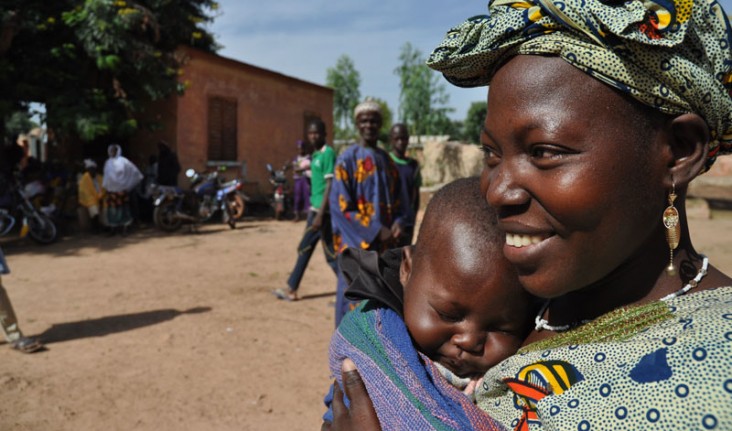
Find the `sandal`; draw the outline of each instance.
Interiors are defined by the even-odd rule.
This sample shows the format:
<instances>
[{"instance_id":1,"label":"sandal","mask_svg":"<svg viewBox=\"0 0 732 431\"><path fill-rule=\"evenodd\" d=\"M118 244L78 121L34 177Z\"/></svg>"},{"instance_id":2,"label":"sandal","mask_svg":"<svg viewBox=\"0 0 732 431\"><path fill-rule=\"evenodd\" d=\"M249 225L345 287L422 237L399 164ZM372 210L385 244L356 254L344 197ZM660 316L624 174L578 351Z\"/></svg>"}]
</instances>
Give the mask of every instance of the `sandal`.
<instances>
[{"instance_id":1,"label":"sandal","mask_svg":"<svg viewBox=\"0 0 732 431\"><path fill-rule=\"evenodd\" d=\"M42 343L36 339L27 337L22 337L12 342L11 346L13 349L23 353L33 353L38 351L44 348Z\"/></svg>"},{"instance_id":2,"label":"sandal","mask_svg":"<svg viewBox=\"0 0 732 431\"><path fill-rule=\"evenodd\" d=\"M291 291L287 292L285 289L279 288L272 291L272 292L278 299L288 301L296 301L300 298L298 298L296 293Z\"/></svg>"}]
</instances>

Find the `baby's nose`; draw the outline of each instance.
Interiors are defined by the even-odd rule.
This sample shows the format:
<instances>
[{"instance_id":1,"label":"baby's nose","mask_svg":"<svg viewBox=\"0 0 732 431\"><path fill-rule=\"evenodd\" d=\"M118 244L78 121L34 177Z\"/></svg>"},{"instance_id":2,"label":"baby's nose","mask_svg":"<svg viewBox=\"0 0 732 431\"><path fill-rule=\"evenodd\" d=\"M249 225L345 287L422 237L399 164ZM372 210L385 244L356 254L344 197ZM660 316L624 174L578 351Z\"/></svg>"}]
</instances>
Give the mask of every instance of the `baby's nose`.
<instances>
[{"instance_id":1,"label":"baby's nose","mask_svg":"<svg viewBox=\"0 0 732 431\"><path fill-rule=\"evenodd\" d=\"M476 355L482 354L484 349L485 341L485 335L482 333L473 331L456 334L453 338L454 344L464 351Z\"/></svg>"}]
</instances>

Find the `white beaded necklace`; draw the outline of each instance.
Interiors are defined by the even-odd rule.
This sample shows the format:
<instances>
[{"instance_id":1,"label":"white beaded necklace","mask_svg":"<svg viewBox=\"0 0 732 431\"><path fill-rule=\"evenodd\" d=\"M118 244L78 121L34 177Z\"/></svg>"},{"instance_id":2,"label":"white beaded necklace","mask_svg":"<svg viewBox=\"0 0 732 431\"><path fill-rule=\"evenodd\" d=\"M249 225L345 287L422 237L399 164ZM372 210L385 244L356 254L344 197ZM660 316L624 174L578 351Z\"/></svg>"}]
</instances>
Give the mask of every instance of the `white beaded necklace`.
<instances>
[{"instance_id":1,"label":"white beaded necklace","mask_svg":"<svg viewBox=\"0 0 732 431\"><path fill-rule=\"evenodd\" d=\"M540 331L544 330L556 332L563 332L575 327L589 322L591 320L585 320L573 324L552 326L554 325L549 325L547 320L542 318L542 317L550 305L551 300L547 300L544 304L535 318L535 330ZM682 295L695 288L702 279L708 272L709 261L708 257L704 255L700 255L703 259L701 269L693 279L683 287L675 292L661 298L661 301L667 301Z\"/></svg>"}]
</instances>

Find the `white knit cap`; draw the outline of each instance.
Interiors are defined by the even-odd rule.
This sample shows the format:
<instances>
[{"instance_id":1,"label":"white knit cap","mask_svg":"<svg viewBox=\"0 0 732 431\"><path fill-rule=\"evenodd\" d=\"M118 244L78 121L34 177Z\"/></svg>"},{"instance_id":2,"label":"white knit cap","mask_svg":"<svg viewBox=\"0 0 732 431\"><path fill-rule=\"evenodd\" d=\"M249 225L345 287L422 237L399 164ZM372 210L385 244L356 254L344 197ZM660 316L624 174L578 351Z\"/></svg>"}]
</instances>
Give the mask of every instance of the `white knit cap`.
<instances>
[{"instance_id":1,"label":"white knit cap","mask_svg":"<svg viewBox=\"0 0 732 431\"><path fill-rule=\"evenodd\" d=\"M382 116L381 107L378 102L368 96L364 101L356 106L354 110L354 118L363 113L368 112L373 112L377 113Z\"/></svg>"}]
</instances>

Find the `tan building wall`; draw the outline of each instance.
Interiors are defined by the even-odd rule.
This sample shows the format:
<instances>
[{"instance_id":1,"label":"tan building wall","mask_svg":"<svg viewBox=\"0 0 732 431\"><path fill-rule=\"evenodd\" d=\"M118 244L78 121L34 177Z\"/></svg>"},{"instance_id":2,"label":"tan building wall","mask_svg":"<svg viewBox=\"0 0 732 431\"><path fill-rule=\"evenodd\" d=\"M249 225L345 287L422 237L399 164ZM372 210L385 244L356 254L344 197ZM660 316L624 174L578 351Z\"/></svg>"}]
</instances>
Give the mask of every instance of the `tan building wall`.
<instances>
[{"instance_id":1,"label":"tan building wall","mask_svg":"<svg viewBox=\"0 0 732 431\"><path fill-rule=\"evenodd\" d=\"M148 154L156 152L155 142L159 139L165 139L177 153L183 171L188 168L200 170L210 169L214 163L208 159L209 131L209 102L212 97L222 98L236 103L236 120L237 162L244 166L247 181L251 182L249 192L269 193L268 175L265 165L270 162L276 168L296 155L296 141L304 138L306 118L319 117L325 122L329 141L332 137L333 117L333 90L325 87L229 59L189 48L181 48L179 52L186 60L180 80L190 84L184 95L159 104L151 115L161 123L162 129L156 132L141 133L137 140ZM226 176L234 176L240 168L231 164ZM181 184L186 184L181 177Z\"/></svg>"}]
</instances>

